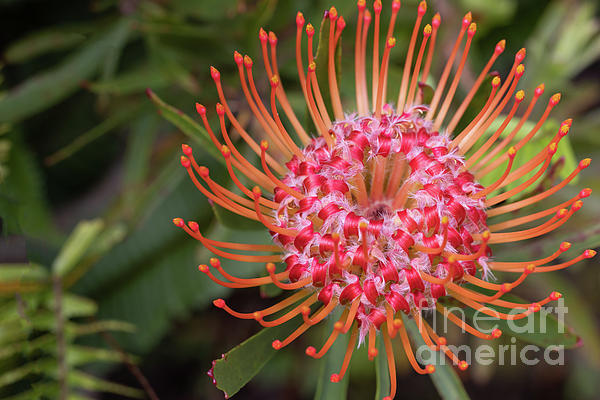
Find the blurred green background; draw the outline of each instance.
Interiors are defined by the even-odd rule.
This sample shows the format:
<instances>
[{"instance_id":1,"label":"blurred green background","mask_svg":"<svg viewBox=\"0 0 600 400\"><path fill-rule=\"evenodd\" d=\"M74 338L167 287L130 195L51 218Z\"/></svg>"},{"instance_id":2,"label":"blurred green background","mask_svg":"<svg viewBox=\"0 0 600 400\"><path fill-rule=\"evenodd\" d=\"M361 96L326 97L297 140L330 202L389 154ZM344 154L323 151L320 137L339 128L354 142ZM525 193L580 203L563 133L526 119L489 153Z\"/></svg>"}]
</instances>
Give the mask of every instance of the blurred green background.
<instances>
[{"instance_id":1,"label":"blurred green background","mask_svg":"<svg viewBox=\"0 0 600 400\"><path fill-rule=\"evenodd\" d=\"M73 398L107 399L149 395L142 373L160 399L219 399L223 397L206 376L212 360L260 330L258 324L233 318L210 304L215 297L228 297L230 303L252 310L273 302L257 289L231 292L209 281L196 267L211 255L171 224L174 217L196 220L211 237L260 243L268 240L267 233L229 228L218 222L212 209L179 166L180 144L191 143L216 179L226 182L222 164L211 153L197 130L194 104L197 100L213 110L217 97L207 68L212 65L219 68L238 119L249 123L250 115L243 102L233 58L234 49L259 59L258 29L262 26L277 33L281 75L291 101L302 116L305 112L294 68L295 11L300 10L318 28L323 11L333 4L348 21L343 44L345 55L352 49L355 1L219 0L0 0L0 214L2 221L0 284L0 398L58 398L67 386ZM494 67L504 77L518 48L527 46L526 71L522 87L528 93L543 81L548 95L560 90L563 96L547 128L552 136L561 120L574 117L569 143L560 144L561 157L542 184L547 186L573 168L574 158L600 158L600 8L596 1L430 0L428 9L441 11L443 23L437 52L449 52L463 14L470 9L479 27L463 81L472 82L500 39L507 39L507 50ZM597 399L600 392L600 330L599 326L600 276L595 258L562 272L533 276L519 293L532 300L553 289L565 293L569 325L581 339L582 346L566 352L566 366L474 366L460 375L472 399ZM317 330L280 353L236 396L242 399L313 399L320 365L303 354L307 344L320 343L322 333ZM585 186L596 191L566 228L542 240L498 249L497 258L527 259L552 252L562 240L572 241L575 251L600 246L599 165L593 163L576 182L556 197L568 198ZM376 374L361 349L353 359L347 398L373 398ZM399 354L399 397L439 398L429 378L416 375ZM405 0L396 29L399 49L405 49L414 19L417 1ZM164 101L191 116L191 123L165 106L152 103L144 92L149 87ZM352 68L342 67L342 93L352 105ZM390 81L401 74L404 51L394 51ZM477 340L456 333L451 339L477 345ZM263 268L239 266L250 274ZM263 74L258 74L261 88L268 87ZM433 76L438 76L442 66L437 59ZM64 300L57 309L56 296Z\"/></svg>"}]
</instances>

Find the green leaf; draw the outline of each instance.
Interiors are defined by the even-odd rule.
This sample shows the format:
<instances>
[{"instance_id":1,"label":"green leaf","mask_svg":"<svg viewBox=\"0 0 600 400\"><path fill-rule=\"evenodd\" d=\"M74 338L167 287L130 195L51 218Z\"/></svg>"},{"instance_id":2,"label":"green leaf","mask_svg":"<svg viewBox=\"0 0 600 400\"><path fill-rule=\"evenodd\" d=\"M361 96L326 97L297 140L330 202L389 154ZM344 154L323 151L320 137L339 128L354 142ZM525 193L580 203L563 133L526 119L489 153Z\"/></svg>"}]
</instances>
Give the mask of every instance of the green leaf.
<instances>
[{"instance_id":1,"label":"green leaf","mask_svg":"<svg viewBox=\"0 0 600 400\"><path fill-rule=\"evenodd\" d=\"M229 228L250 231L255 231L264 230L264 225L258 222L244 217L234 213L218 205L211 201L209 202L217 220L224 226Z\"/></svg>"},{"instance_id":2,"label":"green leaf","mask_svg":"<svg viewBox=\"0 0 600 400\"><path fill-rule=\"evenodd\" d=\"M436 352L434 365L436 369L430 376L441 398L445 400L451 400L470 399L454 368L444 359L445 356L440 352ZM404 324L410 337L416 345L415 347L426 346L422 337L414 320L406 317L402 315Z\"/></svg>"},{"instance_id":3,"label":"green leaf","mask_svg":"<svg viewBox=\"0 0 600 400\"><path fill-rule=\"evenodd\" d=\"M485 316L469 307L465 307L460 309L469 320L473 321L476 317L476 326L489 332L495 327L501 330L504 335L513 336L525 342L534 344L545 348L552 345L561 345L568 349L576 347L578 342L578 336L574 334L572 330L562 322L552 313L543 311L530 314L528 317L520 320L510 321L502 319ZM501 296L503 300L509 301L522 304L529 304L530 302L510 293ZM490 293L478 287L468 284L468 288L474 291L487 294ZM489 307L501 312L509 313L509 309L493 306L495 307ZM562 298L559 302L554 304L562 304Z\"/></svg>"},{"instance_id":4,"label":"green leaf","mask_svg":"<svg viewBox=\"0 0 600 400\"><path fill-rule=\"evenodd\" d=\"M75 267L85 254L88 249L94 244L94 241L100 233L104 225L101 219L81 222L75 227L73 232L69 237L55 260L52 266L53 273L57 276L65 276L71 269Z\"/></svg>"},{"instance_id":5,"label":"green leaf","mask_svg":"<svg viewBox=\"0 0 600 400\"><path fill-rule=\"evenodd\" d=\"M66 323L66 329L67 333L77 336L89 335L92 334L111 331L116 332L134 333L136 329L135 325L127 322L114 320L103 320L85 324Z\"/></svg>"},{"instance_id":6,"label":"green leaf","mask_svg":"<svg viewBox=\"0 0 600 400\"><path fill-rule=\"evenodd\" d=\"M375 400L379 400L388 395L389 395L391 386L390 385L390 379L385 347L384 342L379 334L377 341L378 356L374 359L376 375L376 389Z\"/></svg>"},{"instance_id":7,"label":"green leaf","mask_svg":"<svg viewBox=\"0 0 600 400\"><path fill-rule=\"evenodd\" d=\"M199 125L187 115L180 110L166 103L151 90L147 89L147 94L150 99L158 109L163 117L177 127L185 134L194 140L199 144L203 146L203 149L208 152L221 162L223 162L221 155L212 142L207 131Z\"/></svg>"},{"instance_id":8,"label":"green leaf","mask_svg":"<svg viewBox=\"0 0 600 400\"><path fill-rule=\"evenodd\" d=\"M71 370L68 375L68 381L69 385L74 387L92 391L98 391L107 393L111 393L133 398L143 398L143 393L141 390L127 386L115 383L90 375L77 370Z\"/></svg>"},{"instance_id":9,"label":"green leaf","mask_svg":"<svg viewBox=\"0 0 600 400\"><path fill-rule=\"evenodd\" d=\"M12 43L6 50L4 54L4 58L9 64L22 63L28 61L40 55L52 52L68 49L84 41L86 37L82 33L51 30L47 30L33 33L24 38Z\"/></svg>"},{"instance_id":10,"label":"green leaf","mask_svg":"<svg viewBox=\"0 0 600 400\"><path fill-rule=\"evenodd\" d=\"M0 282L11 282L9 281L28 282L32 281L34 282L45 281L48 277L48 270L43 266L35 264L0 264Z\"/></svg>"},{"instance_id":11,"label":"green leaf","mask_svg":"<svg viewBox=\"0 0 600 400\"><path fill-rule=\"evenodd\" d=\"M59 102L79 89L82 81L94 75L111 49L115 42L120 42L121 38L129 34L131 23L128 19L122 19L117 22L108 32L93 41L88 45L71 56L59 66L33 77L8 93L0 102L0 122L14 122L22 120Z\"/></svg>"},{"instance_id":12,"label":"green leaf","mask_svg":"<svg viewBox=\"0 0 600 400\"><path fill-rule=\"evenodd\" d=\"M99 362L104 362L117 363L122 362L123 358L126 355L118 351L99 348L76 345L72 345L68 347L67 355L67 362L69 366L73 367ZM131 355L127 354L126 356L133 362L137 362L139 360Z\"/></svg>"},{"instance_id":13,"label":"green leaf","mask_svg":"<svg viewBox=\"0 0 600 400\"><path fill-rule=\"evenodd\" d=\"M326 354L321 358L317 386L314 400L342 400L347 398L347 392L349 381L349 371L347 371L344 377L340 382L332 383L330 379L331 375L339 372L346 350L349 339L349 334L345 335L340 335ZM322 342L325 342L333 330L334 323L339 319L340 312L336 312L335 315L330 316L323 328L323 337Z\"/></svg>"},{"instance_id":14,"label":"green leaf","mask_svg":"<svg viewBox=\"0 0 600 400\"><path fill-rule=\"evenodd\" d=\"M234 348L225 354L219 359L214 361L212 371L216 386L225 393L225 397L230 397L237 393L240 389L254 377L275 354L277 351L273 349L272 342L276 339L283 339L299 326L299 322L298 318L294 318L286 323L275 327L266 328Z\"/></svg>"},{"instance_id":15,"label":"green leaf","mask_svg":"<svg viewBox=\"0 0 600 400\"><path fill-rule=\"evenodd\" d=\"M46 158L45 161L46 165L52 166L70 157L77 152L94 141L118 127L130 121L135 114L139 111L139 107L134 107L121 109L117 112L103 120L103 122L78 136L71 142Z\"/></svg>"}]
</instances>

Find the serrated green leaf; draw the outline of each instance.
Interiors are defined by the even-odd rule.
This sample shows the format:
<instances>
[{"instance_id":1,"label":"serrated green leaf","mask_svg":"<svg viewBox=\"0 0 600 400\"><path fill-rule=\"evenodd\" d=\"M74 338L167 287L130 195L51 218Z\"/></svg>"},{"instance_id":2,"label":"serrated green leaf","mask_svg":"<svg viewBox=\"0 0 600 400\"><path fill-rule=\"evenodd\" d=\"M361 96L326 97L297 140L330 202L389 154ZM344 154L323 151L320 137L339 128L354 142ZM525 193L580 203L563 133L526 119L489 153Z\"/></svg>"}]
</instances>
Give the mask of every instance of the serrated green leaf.
<instances>
[{"instance_id":1,"label":"serrated green leaf","mask_svg":"<svg viewBox=\"0 0 600 400\"><path fill-rule=\"evenodd\" d=\"M113 42L119 42L121 37L128 35L132 23L126 19L121 19L105 33L71 56L59 66L31 78L10 92L0 100L0 122L18 122L59 102L80 88L81 81L90 78L98 69L104 59L113 46Z\"/></svg>"},{"instance_id":2,"label":"serrated green leaf","mask_svg":"<svg viewBox=\"0 0 600 400\"><path fill-rule=\"evenodd\" d=\"M212 371L216 386L225 393L226 398L234 395L259 372L270 359L274 356L277 351L273 349L272 342L276 339L283 339L289 335L292 331L300 325L300 321L297 317L285 323L275 327L265 328L255 335L240 344L228 352L221 358L214 361Z\"/></svg>"},{"instance_id":3,"label":"serrated green leaf","mask_svg":"<svg viewBox=\"0 0 600 400\"><path fill-rule=\"evenodd\" d=\"M453 368L444 358L445 356L440 352L436 352L434 365L436 369L434 373L429 375L431 378L441 398L445 400L459 400L463 399L468 400L469 396L466 391L456 372ZM412 341L418 346L426 346L422 337L414 320L406 317L402 315L403 322Z\"/></svg>"},{"instance_id":4,"label":"serrated green leaf","mask_svg":"<svg viewBox=\"0 0 600 400\"><path fill-rule=\"evenodd\" d=\"M320 360L320 366L316 391L314 400L342 400L347 398L347 391L349 383L349 371L347 371L344 377L340 382L332 383L330 379L331 375L339 372L346 350L349 339L349 334L338 336L336 341L325 355ZM324 343L330 335L333 330L334 323L339 319L340 312L336 312L328 318L327 322L323 327L323 337L322 342Z\"/></svg>"},{"instance_id":5,"label":"serrated green leaf","mask_svg":"<svg viewBox=\"0 0 600 400\"><path fill-rule=\"evenodd\" d=\"M216 158L219 162L223 162L221 155L212 142L207 131L198 124L187 115L180 110L166 103L158 96L152 90L148 89L147 94L150 99L160 111L160 115L181 130L181 131L199 144L203 146L203 149Z\"/></svg>"},{"instance_id":6,"label":"serrated green leaf","mask_svg":"<svg viewBox=\"0 0 600 400\"><path fill-rule=\"evenodd\" d=\"M94 240L98 237L104 225L101 219L81 222L75 227L73 232L69 237L52 265L53 274L60 277L69 273L71 269L75 267L85 254L88 249L94 244Z\"/></svg>"}]
</instances>

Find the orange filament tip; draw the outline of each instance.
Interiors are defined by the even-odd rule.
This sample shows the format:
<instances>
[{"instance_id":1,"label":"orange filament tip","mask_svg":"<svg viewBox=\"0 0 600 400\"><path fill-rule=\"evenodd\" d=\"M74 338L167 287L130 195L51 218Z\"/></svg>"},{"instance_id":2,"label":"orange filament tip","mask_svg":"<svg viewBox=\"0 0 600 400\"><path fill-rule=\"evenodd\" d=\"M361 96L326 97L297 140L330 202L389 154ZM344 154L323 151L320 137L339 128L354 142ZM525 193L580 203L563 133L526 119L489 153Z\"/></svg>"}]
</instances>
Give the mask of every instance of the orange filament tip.
<instances>
[{"instance_id":1,"label":"orange filament tip","mask_svg":"<svg viewBox=\"0 0 600 400\"><path fill-rule=\"evenodd\" d=\"M222 155L226 158L229 158L231 154L231 153L228 147L224 145L221 147L221 151Z\"/></svg>"},{"instance_id":2,"label":"orange filament tip","mask_svg":"<svg viewBox=\"0 0 600 400\"><path fill-rule=\"evenodd\" d=\"M357 5L358 9L362 11L366 6L366 1L364 0L358 0L357 3Z\"/></svg>"},{"instance_id":3,"label":"orange filament tip","mask_svg":"<svg viewBox=\"0 0 600 400\"><path fill-rule=\"evenodd\" d=\"M378 353L378 349L374 348L372 348L368 350L368 355L370 359L377 357Z\"/></svg>"},{"instance_id":4,"label":"orange filament tip","mask_svg":"<svg viewBox=\"0 0 600 400\"><path fill-rule=\"evenodd\" d=\"M534 93L536 97L537 97L541 96L544 92L545 88L545 84L542 83L535 89Z\"/></svg>"},{"instance_id":5,"label":"orange filament tip","mask_svg":"<svg viewBox=\"0 0 600 400\"><path fill-rule=\"evenodd\" d=\"M549 102L551 106L554 106L560 102L561 97L561 93L555 93L551 98Z\"/></svg>"},{"instance_id":6,"label":"orange filament tip","mask_svg":"<svg viewBox=\"0 0 600 400\"><path fill-rule=\"evenodd\" d=\"M376 0L374 3L373 7L375 12L378 13L380 13L382 9L382 2L380 0Z\"/></svg>"},{"instance_id":7,"label":"orange filament tip","mask_svg":"<svg viewBox=\"0 0 600 400\"><path fill-rule=\"evenodd\" d=\"M306 32L308 36L313 36L315 32L313 25L309 23L306 27Z\"/></svg>"},{"instance_id":8,"label":"orange filament tip","mask_svg":"<svg viewBox=\"0 0 600 400\"><path fill-rule=\"evenodd\" d=\"M338 15L337 10L335 7L331 7L329 10L329 16L330 20L334 20L336 19Z\"/></svg>"},{"instance_id":9,"label":"orange filament tip","mask_svg":"<svg viewBox=\"0 0 600 400\"><path fill-rule=\"evenodd\" d=\"M225 113L225 109L222 104L218 103L216 105L216 111L219 116L223 116Z\"/></svg>"},{"instance_id":10,"label":"orange filament tip","mask_svg":"<svg viewBox=\"0 0 600 400\"><path fill-rule=\"evenodd\" d=\"M200 166L199 168L199 172L200 176L205 177L209 177L209 170L208 168L204 166Z\"/></svg>"},{"instance_id":11,"label":"orange filament tip","mask_svg":"<svg viewBox=\"0 0 600 400\"><path fill-rule=\"evenodd\" d=\"M203 264L201 265L199 265L198 270L204 273L208 273L209 269L207 265ZM212 303L219 308L223 306L220 306L216 304L217 300L216 300Z\"/></svg>"},{"instance_id":12,"label":"orange filament tip","mask_svg":"<svg viewBox=\"0 0 600 400\"><path fill-rule=\"evenodd\" d=\"M276 264L271 263L267 263L266 266L267 271L270 272L274 272L276 268L275 265Z\"/></svg>"},{"instance_id":13,"label":"orange filament tip","mask_svg":"<svg viewBox=\"0 0 600 400\"><path fill-rule=\"evenodd\" d=\"M541 305L538 303L532 303L529 308L530 308L531 312L539 312L541 308Z\"/></svg>"},{"instance_id":14,"label":"orange filament tip","mask_svg":"<svg viewBox=\"0 0 600 400\"><path fill-rule=\"evenodd\" d=\"M220 73L215 67L211 66L210 69L211 76L213 80L219 80L220 78Z\"/></svg>"},{"instance_id":15,"label":"orange filament tip","mask_svg":"<svg viewBox=\"0 0 600 400\"><path fill-rule=\"evenodd\" d=\"M247 55L245 55L244 58L244 64L246 68L251 68L253 64L253 60Z\"/></svg>"},{"instance_id":16,"label":"orange filament tip","mask_svg":"<svg viewBox=\"0 0 600 400\"><path fill-rule=\"evenodd\" d=\"M175 218L172 220L175 226L182 227L184 226L184 222L182 218Z\"/></svg>"},{"instance_id":17,"label":"orange filament tip","mask_svg":"<svg viewBox=\"0 0 600 400\"><path fill-rule=\"evenodd\" d=\"M584 169L586 168L590 165L591 161L591 159L589 158L587 158L581 161L580 160L579 167L580 169ZM591 194L591 189L590 192Z\"/></svg>"},{"instance_id":18,"label":"orange filament tip","mask_svg":"<svg viewBox=\"0 0 600 400\"><path fill-rule=\"evenodd\" d=\"M583 254L585 258L592 258L596 255L596 251L591 249L587 249L589 250L585 250Z\"/></svg>"},{"instance_id":19,"label":"orange filament tip","mask_svg":"<svg viewBox=\"0 0 600 400\"><path fill-rule=\"evenodd\" d=\"M502 332L501 330L496 328L497 329L492 330L491 334L492 338L497 339L501 337L502 336Z\"/></svg>"},{"instance_id":20,"label":"orange filament tip","mask_svg":"<svg viewBox=\"0 0 600 400\"><path fill-rule=\"evenodd\" d=\"M517 78L519 78L523 76L525 71L525 66L523 64L519 64L516 69L516 70L515 74Z\"/></svg>"},{"instance_id":21,"label":"orange filament tip","mask_svg":"<svg viewBox=\"0 0 600 400\"><path fill-rule=\"evenodd\" d=\"M490 238L491 234L489 230L487 230L482 233L482 238L484 241L488 241Z\"/></svg>"},{"instance_id":22,"label":"orange filament tip","mask_svg":"<svg viewBox=\"0 0 600 400\"><path fill-rule=\"evenodd\" d=\"M401 1L399 0L394 0L392 3L392 9L395 13L396 12L401 8Z\"/></svg>"},{"instance_id":23,"label":"orange filament tip","mask_svg":"<svg viewBox=\"0 0 600 400\"><path fill-rule=\"evenodd\" d=\"M468 34L468 35L472 36L476 33L477 27L476 23L472 23L469 25Z\"/></svg>"},{"instance_id":24,"label":"orange filament tip","mask_svg":"<svg viewBox=\"0 0 600 400\"><path fill-rule=\"evenodd\" d=\"M274 340L272 343L272 345L273 349L277 350L281 349L282 344L280 340Z\"/></svg>"},{"instance_id":25,"label":"orange filament tip","mask_svg":"<svg viewBox=\"0 0 600 400\"><path fill-rule=\"evenodd\" d=\"M432 24L433 28L437 29L440 26L441 22L441 17L439 13L436 13L433 18L432 20Z\"/></svg>"},{"instance_id":26,"label":"orange filament tip","mask_svg":"<svg viewBox=\"0 0 600 400\"><path fill-rule=\"evenodd\" d=\"M308 65L308 68L310 72L314 72L316 69L316 64L314 61L312 62Z\"/></svg>"},{"instance_id":27,"label":"orange filament tip","mask_svg":"<svg viewBox=\"0 0 600 400\"><path fill-rule=\"evenodd\" d=\"M342 330L344 325L343 322L339 321L338 320L335 324L334 322L334 330L339 331L341 331Z\"/></svg>"},{"instance_id":28,"label":"orange filament tip","mask_svg":"<svg viewBox=\"0 0 600 400\"><path fill-rule=\"evenodd\" d=\"M266 151L269 147L269 145L267 141L266 140L262 140L260 145L262 149Z\"/></svg>"},{"instance_id":29,"label":"orange filament tip","mask_svg":"<svg viewBox=\"0 0 600 400\"><path fill-rule=\"evenodd\" d=\"M445 346L447 343L447 339L444 337L439 337L437 341L438 345L443 346Z\"/></svg>"},{"instance_id":30,"label":"orange filament tip","mask_svg":"<svg viewBox=\"0 0 600 400\"><path fill-rule=\"evenodd\" d=\"M339 30L343 30L345 28L346 24L346 23L343 17L341 15L338 19L337 24L337 26Z\"/></svg>"},{"instance_id":31,"label":"orange filament tip","mask_svg":"<svg viewBox=\"0 0 600 400\"><path fill-rule=\"evenodd\" d=\"M459 362L458 366L461 371L465 371L468 368L469 364L465 361L464 360Z\"/></svg>"},{"instance_id":32,"label":"orange filament tip","mask_svg":"<svg viewBox=\"0 0 600 400\"><path fill-rule=\"evenodd\" d=\"M581 190L579 194L580 199L581 198L585 198L590 196L592 192L592 189L590 188L586 188L582 190Z\"/></svg>"},{"instance_id":33,"label":"orange filament tip","mask_svg":"<svg viewBox=\"0 0 600 400\"><path fill-rule=\"evenodd\" d=\"M556 153L557 149L557 144L555 143L551 143L548 147L548 153L552 155Z\"/></svg>"},{"instance_id":34,"label":"orange filament tip","mask_svg":"<svg viewBox=\"0 0 600 400\"><path fill-rule=\"evenodd\" d=\"M304 17L302 12L298 12L296 17L296 21L297 25L301 27L302 26L304 25L305 21Z\"/></svg>"},{"instance_id":35,"label":"orange filament tip","mask_svg":"<svg viewBox=\"0 0 600 400\"><path fill-rule=\"evenodd\" d=\"M497 76L495 76L492 80L492 86L495 88L499 87L501 83L501 79Z\"/></svg>"},{"instance_id":36,"label":"orange filament tip","mask_svg":"<svg viewBox=\"0 0 600 400\"><path fill-rule=\"evenodd\" d=\"M213 257L209 259L209 263L215 268L219 268L221 264L219 259Z\"/></svg>"},{"instance_id":37,"label":"orange filament tip","mask_svg":"<svg viewBox=\"0 0 600 400\"><path fill-rule=\"evenodd\" d=\"M553 291L550 295L550 300L555 301L561 298L562 296L563 295L559 292Z\"/></svg>"},{"instance_id":38,"label":"orange filament tip","mask_svg":"<svg viewBox=\"0 0 600 400\"><path fill-rule=\"evenodd\" d=\"M441 219L441 224L443 225L447 225L449 222L449 218L447 216L443 216Z\"/></svg>"},{"instance_id":39,"label":"orange filament tip","mask_svg":"<svg viewBox=\"0 0 600 400\"><path fill-rule=\"evenodd\" d=\"M331 375L330 380L333 383L338 383L340 380L340 375L335 373Z\"/></svg>"},{"instance_id":40,"label":"orange filament tip","mask_svg":"<svg viewBox=\"0 0 600 400\"><path fill-rule=\"evenodd\" d=\"M206 114L206 107L198 103L196 103L196 109L197 113L203 116Z\"/></svg>"},{"instance_id":41,"label":"orange filament tip","mask_svg":"<svg viewBox=\"0 0 600 400\"><path fill-rule=\"evenodd\" d=\"M399 319L394 319L393 322L393 327L396 329L400 329L402 326L402 321Z\"/></svg>"},{"instance_id":42,"label":"orange filament tip","mask_svg":"<svg viewBox=\"0 0 600 400\"><path fill-rule=\"evenodd\" d=\"M463 20L463 24L465 27L469 25L471 23L472 19L472 14L470 11L464 16Z\"/></svg>"},{"instance_id":43,"label":"orange filament tip","mask_svg":"<svg viewBox=\"0 0 600 400\"><path fill-rule=\"evenodd\" d=\"M432 32L432 26L429 24L428 24L424 27L423 34L425 36L430 36Z\"/></svg>"},{"instance_id":44,"label":"orange filament tip","mask_svg":"<svg viewBox=\"0 0 600 400\"><path fill-rule=\"evenodd\" d=\"M243 63L243 57L238 51L234 51L234 61L239 65Z\"/></svg>"},{"instance_id":45,"label":"orange filament tip","mask_svg":"<svg viewBox=\"0 0 600 400\"><path fill-rule=\"evenodd\" d=\"M508 151L507 153L510 158L514 158L516 154L517 150L514 146L511 146Z\"/></svg>"},{"instance_id":46,"label":"orange filament tip","mask_svg":"<svg viewBox=\"0 0 600 400\"><path fill-rule=\"evenodd\" d=\"M269 42L271 45L275 45L277 42L277 37L273 31L269 32Z\"/></svg>"},{"instance_id":47,"label":"orange filament tip","mask_svg":"<svg viewBox=\"0 0 600 400\"><path fill-rule=\"evenodd\" d=\"M562 218L566 216L568 212L568 210L563 208L558 211L557 210L556 216L558 219Z\"/></svg>"},{"instance_id":48,"label":"orange filament tip","mask_svg":"<svg viewBox=\"0 0 600 400\"><path fill-rule=\"evenodd\" d=\"M496 46L495 50L496 54L498 54L502 53L505 49L506 44L506 40L502 39L504 40L499 41Z\"/></svg>"},{"instance_id":49,"label":"orange filament tip","mask_svg":"<svg viewBox=\"0 0 600 400\"><path fill-rule=\"evenodd\" d=\"M426 12L427 8L427 4L426 1L421 1L418 7L418 14L419 16L423 16Z\"/></svg>"},{"instance_id":50,"label":"orange filament tip","mask_svg":"<svg viewBox=\"0 0 600 400\"><path fill-rule=\"evenodd\" d=\"M261 196L262 195L262 191L261 190L258 186L254 186L252 190L253 193L255 198L257 198Z\"/></svg>"},{"instance_id":51,"label":"orange filament tip","mask_svg":"<svg viewBox=\"0 0 600 400\"><path fill-rule=\"evenodd\" d=\"M197 232L199 231L199 226L197 222L191 221L187 223L189 224L188 225L192 231Z\"/></svg>"},{"instance_id":52,"label":"orange filament tip","mask_svg":"<svg viewBox=\"0 0 600 400\"><path fill-rule=\"evenodd\" d=\"M519 90L515 95L515 99L517 102L521 102L524 98L525 94L523 90Z\"/></svg>"},{"instance_id":53,"label":"orange filament tip","mask_svg":"<svg viewBox=\"0 0 600 400\"><path fill-rule=\"evenodd\" d=\"M560 245L560 251L563 252L564 252L570 249L571 245L571 243L569 242L562 242Z\"/></svg>"},{"instance_id":54,"label":"orange filament tip","mask_svg":"<svg viewBox=\"0 0 600 400\"><path fill-rule=\"evenodd\" d=\"M517 62L520 62L525 58L526 54L526 50L527 49L523 48L519 50L516 55L515 58Z\"/></svg>"},{"instance_id":55,"label":"orange filament tip","mask_svg":"<svg viewBox=\"0 0 600 400\"><path fill-rule=\"evenodd\" d=\"M221 308L225 307L225 301L222 299L217 299L213 301L213 305L217 307L217 308Z\"/></svg>"},{"instance_id":56,"label":"orange filament tip","mask_svg":"<svg viewBox=\"0 0 600 400\"><path fill-rule=\"evenodd\" d=\"M310 346L306 348L305 352L307 356L313 357L316 353L316 349L312 346Z\"/></svg>"},{"instance_id":57,"label":"orange filament tip","mask_svg":"<svg viewBox=\"0 0 600 400\"><path fill-rule=\"evenodd\" d=\"M524 273L529 274L534 272L535 270L535 265L533 264L529 264L525 267L524 272Z\"/></svg>"},{"instance_id":58,"label":"orange filament tip","mask_svg":"<svg viewBox=\"0 0 600 400\"><path fill-rule=\"evenodd\" d=\"M191 156L192 154L192 149L189 145L185 144L182 144L182 150L187 156Z\"/></svg>"},{"instance_id":59,"label":"orange filament tip","mask_svg":"<svg viewBox=\"0 0 600 400\"><path fill-rule=\"evenodd\" d=\"M277 87L279 84L279 78L276 76L272 76L270 80L271 86L273 87Z\"/></svg>"},{"instance_id":60,"label":"orange filament tip","mask_svg":"<svg viewBox=\"0 0 600 400\"><path fill-rule=\"evenodd\" d=\"M181 156L181 165L185 168L189 168L191 164L190 160L186 157L185 156Z\"/></svg>"},{"instance_id":61,"label":"orange filament tip","mask_svg":"<svg viewBox=\"0 0 600 400\"><path fill-rule=\"evenodd\" d=\"M425 368L426 372L429 374L431 374L435 372L435 366L431 364L428 364Z\"/></svg>"},{"instance_id":62,"label":"orange filament tip","mask_svg":"<svg viewBox=\"0 0 600 400\"><path fill-rule=\"evenodd\" d=\"M396 43L396 39L394 37L390 37L387 41L387 46L388 48L392 48L394 47Z\"/></svg>"},{"instance_id":63,"label":"orange filament tip","mask_svg":"<svg viewBox=\"0 0 600 400\"><path fill-rule=\"evenodd\" d=\"M268 39L268 37L266 31L261 27L259 30L259 39L262 41L266 42Z\"/></svg>"},{"instance_id":64,"label":"orange filament tip","mask_svg":"<svg viewBox=\"0 0 600 400\"><path fill-rule=\"evenodd\" d=\"M512 288L512 286L511 285L507 283L503 283L500 288L500 290L502 293L506 293L510 291Z\"/></svg>"},{"instance_id":65,"label":"orange filament tip","mask_svg":"<svg viewBox=\"0 0 600 400\"><path fill-rule=\"evenodd\" d=\"M583 207L583 203L580 199L573 204L572 209L575 211L577 211Z\"/></svg>"}]
</instances>

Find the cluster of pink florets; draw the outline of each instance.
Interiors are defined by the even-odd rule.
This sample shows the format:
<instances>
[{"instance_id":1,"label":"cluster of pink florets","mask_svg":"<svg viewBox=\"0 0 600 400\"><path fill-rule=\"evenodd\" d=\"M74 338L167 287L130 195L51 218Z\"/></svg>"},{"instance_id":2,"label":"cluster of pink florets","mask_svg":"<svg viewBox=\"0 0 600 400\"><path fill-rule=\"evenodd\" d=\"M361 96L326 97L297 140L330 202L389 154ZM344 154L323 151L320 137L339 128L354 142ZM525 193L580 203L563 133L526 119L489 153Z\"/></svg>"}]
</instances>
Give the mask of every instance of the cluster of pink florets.
<instances>
[{"instance_id":1,"label":"cluster of pink florets","mask_svg":"<svg viewBox=\"0 0 600 400\"><path fill-rule=\"evenodd\" d=\"M415 108L409 114L384 114L380 118L349 116L347 120L334 123L330 131L336 142L330 150L323 138L316 138L304 151L305 161L294 157L287 165L290 171L282 181L305 196L300 200L283 190L276 190L275 199L280 205L275 217L280 227L297 229L300 233L294 238L272 232L275 242L283 247L290 280L294 282L307 277L312 277L311 288L319 293L319 300L326 305L335 296L343 306L362 296L356 318L361 321L362 333L372 325L378 328L385 320L385 302L396 311L409 312L411 307L432 308L439 297L446 294L444 286L423 281L416 269L442 279L452 272L455 283L464 273L474 275L476 271L475 261L457 261L450 269L447 257L422 253L411 249L415 244L435 249L443 244L441 221L448 223L445 253L472 254L479 249L472 236L487 230L483 200L471 197L482 189L470 173L462 170L463 158L449 148L449 136L430 131L430 123L421 118L421 109ZM405 180L410 188L405 206L399 209L392 209L392 198L383 198L364 207L351 195L355 189L352 182L357 175L369 186L368 165L376 156L403 157L410 169ZM487 272L488 252L476 261ZM334 255L338 245L338 260ZM394 167L388 163L388 170Z\"/></svg>"}]
</instances>

